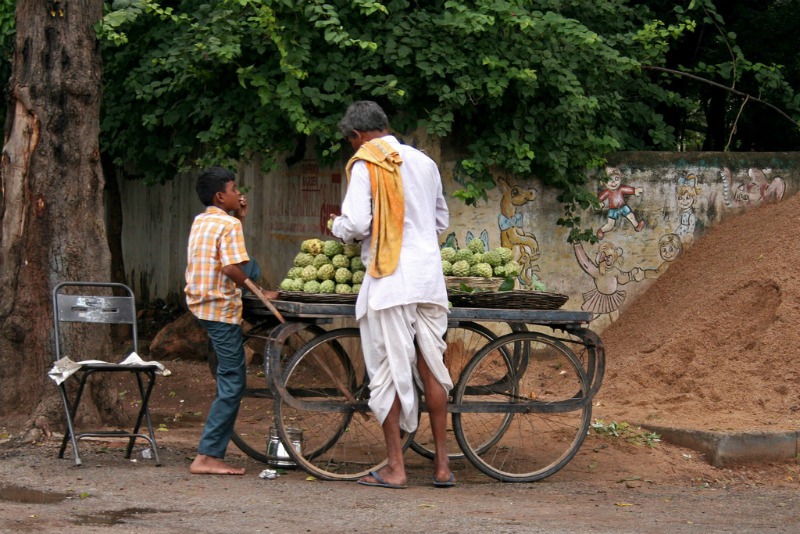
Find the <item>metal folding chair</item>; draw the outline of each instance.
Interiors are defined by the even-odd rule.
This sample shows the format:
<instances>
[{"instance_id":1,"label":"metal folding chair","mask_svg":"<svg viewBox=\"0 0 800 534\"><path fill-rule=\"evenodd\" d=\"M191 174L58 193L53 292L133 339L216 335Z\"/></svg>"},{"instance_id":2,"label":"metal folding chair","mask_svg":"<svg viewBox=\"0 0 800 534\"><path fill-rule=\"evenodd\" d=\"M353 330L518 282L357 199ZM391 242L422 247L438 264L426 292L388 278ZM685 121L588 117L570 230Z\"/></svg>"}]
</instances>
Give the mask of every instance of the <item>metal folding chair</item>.
<instances>
[{"instance_id":1,"label":"metal folding chair","mask_svg":"<svg viewBox=\"0 0 800 534\"><path fill-rule=\"evenodd\" d=\"M74 354L70 352L77 337L94 334L108 335L110 325L129 325L131 350L138 355L137 315L134 294L124 283L66 282L57 285L53 291L55 361L67 365L76 370L59 384L64 406L67 427L58 456L63 459L67 444L71 440L75 465L81 465L77 441L89 437L129 437L125 458L130 458L136 439L141 438L149 443L156 466L161 464L148 404L155 382L156 374L162 367L156 362L114 363L102 361L104 355ZM88 378L97 373L116 373L121 372L134 374L141 399L141 404L133 431L117 430L93 430L78 432L74 429L76 416ZM67 385L71 379L79 379L76 394L70 395ZM147 434L139 432L143 421L147 429ZM93 326L71 325L67 323L86 323ZM113 295L112 292L122 293L122 296Z\"/></svg>"}]
</instances>

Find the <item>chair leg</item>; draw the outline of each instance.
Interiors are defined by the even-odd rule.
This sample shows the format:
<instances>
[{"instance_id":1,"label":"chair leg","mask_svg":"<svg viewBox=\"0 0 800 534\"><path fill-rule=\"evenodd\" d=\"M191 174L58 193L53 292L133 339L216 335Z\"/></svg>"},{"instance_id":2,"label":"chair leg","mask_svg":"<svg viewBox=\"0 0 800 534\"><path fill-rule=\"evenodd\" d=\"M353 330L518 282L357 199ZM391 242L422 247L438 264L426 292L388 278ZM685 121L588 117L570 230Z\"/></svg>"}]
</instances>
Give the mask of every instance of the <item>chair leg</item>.
<instances>
[{"instance_id":1,"label":"chair leg","mask_svg":"<svg viewBox=\"0 0 800 534\"><path fill-rule=\"evenodd\" d=\"M67 425L67 429L64 436L59 452L59 458L64 458L67 442L71 441L73 451L74 463L78 466L82 465L78 449L78 440L76 436L73 424L73 420L76 415L80 400L82 396L85 384L86 377L84 374L81 379L74 403L71 404L68 399L68 395L66 389L66 381L60 385L60 389L64 406Z\"/></svg>"},{"instance_id":2,"label":"chair leg","mask_svg":"<svg viewBox=\"0 0 800 534\"><path fill-rule=\"evenodd\" d=\"M155 384L156 376L154 371L144 371L148 378L147 388L145 389L141 376L143 372L135 372L142 403L133 432L134 435L131 438L126 453L126 458L130 458L134 444L135 439L139 433L142 421L144 419L148 430L149 440L151 445L156 467L161 465L153 426L149 411L149 399Z\"/></svg>"}]
</instances>

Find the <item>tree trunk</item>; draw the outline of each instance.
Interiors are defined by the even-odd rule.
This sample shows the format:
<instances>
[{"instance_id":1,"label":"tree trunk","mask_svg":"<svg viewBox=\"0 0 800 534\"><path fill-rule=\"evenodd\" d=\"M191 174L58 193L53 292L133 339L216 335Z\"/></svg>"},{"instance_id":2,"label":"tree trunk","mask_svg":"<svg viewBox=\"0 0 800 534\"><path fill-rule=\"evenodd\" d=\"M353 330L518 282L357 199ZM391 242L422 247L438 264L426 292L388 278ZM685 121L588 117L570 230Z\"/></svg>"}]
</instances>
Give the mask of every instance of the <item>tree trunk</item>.
<instances>
[{"instance_id":1,"label":"tree trunk","mask_svg":"<svg viewBox=\"0 0 800 534\"><path fill-rule=\"evenodd\" d=\"M51 426L63 426L63 414L56 385L45 375L52 363L53 345L51 291L57 283L70 280L89 281L110 281L111 261L104 220L104 182L99 153L99 121L102 80L101 54L92 26L102 17L103 0L76 0L56 2L19 0L16 7L16 42L8 91L9 103L1 165L3 194L0 204L0 415L21 414L30 417L29 425L47 434ZM122 414L118 398L102 383L93 384L92 393L83 402L90 403L88 414L112 424ZM85 355L102 359L110 345L108 339L85 339Z\"/></svg>"}]
</instances>

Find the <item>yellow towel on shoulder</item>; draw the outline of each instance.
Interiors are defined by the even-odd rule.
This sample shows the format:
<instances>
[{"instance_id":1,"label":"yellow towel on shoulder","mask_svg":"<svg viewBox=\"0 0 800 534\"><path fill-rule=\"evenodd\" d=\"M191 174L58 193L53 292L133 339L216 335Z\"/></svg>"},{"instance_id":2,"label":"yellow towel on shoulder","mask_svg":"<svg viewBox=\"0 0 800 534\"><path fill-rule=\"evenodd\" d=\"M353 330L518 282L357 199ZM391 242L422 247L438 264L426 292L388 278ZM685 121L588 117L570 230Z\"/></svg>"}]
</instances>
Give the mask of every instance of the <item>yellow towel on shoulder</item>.
<instances>
[{"instance_id":1,"label":"yellow towel on shoulder","mask_svg":"<svg viewBox=\"0 0 800 534\"><path fill-rule=\"evenodd\" d=\"M360 160L366 161L370 176L373 204L372 241L370 251L370 265L367 273L376 278L381 278L392 274L397 268L402 243L404 216L404 194L402 178L400 170L402 159L397 151L384 140L377 138L363 144L347 164L346 169L347 178L349 182L353 164Z\"/></svg>"}]
</instances>

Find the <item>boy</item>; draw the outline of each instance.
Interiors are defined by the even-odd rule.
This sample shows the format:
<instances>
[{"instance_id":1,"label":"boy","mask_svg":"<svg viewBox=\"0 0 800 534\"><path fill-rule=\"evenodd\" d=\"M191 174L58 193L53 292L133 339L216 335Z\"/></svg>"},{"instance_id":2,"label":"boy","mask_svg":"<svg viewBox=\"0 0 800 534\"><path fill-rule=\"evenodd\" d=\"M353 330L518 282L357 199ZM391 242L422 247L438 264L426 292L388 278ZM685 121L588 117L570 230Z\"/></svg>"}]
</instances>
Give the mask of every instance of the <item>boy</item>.
<instances>
[{"instance_id":1,"label":"boy","mask_svg":"<svg viewBox=\"0 0 800 534\"><path fill-rule=\"evenodd\" d=\"M260 274L257 264L250 259L245 248L242 223L248 210L247 201L237 188L234 173L216 166L207 170L198 177L196 191L206 210L194 219L189 239L185 294L188 307L206 330L212 343L218 359L217 380L217 396L210 408L196 457L190 467L192 474L214 474L243 475L246 470L229 466L223 459L232 434L240 403L246 384L244 347L241 326L242 310L241 289L248 278L258 278ZM269 298L277 298L276 292L263 292Z\"/></svg>"}]
</instances>

